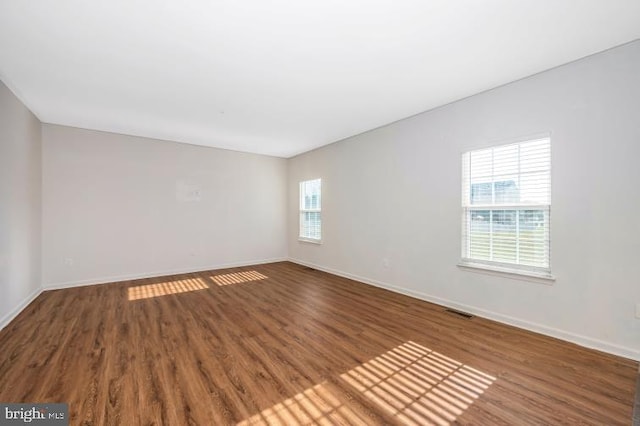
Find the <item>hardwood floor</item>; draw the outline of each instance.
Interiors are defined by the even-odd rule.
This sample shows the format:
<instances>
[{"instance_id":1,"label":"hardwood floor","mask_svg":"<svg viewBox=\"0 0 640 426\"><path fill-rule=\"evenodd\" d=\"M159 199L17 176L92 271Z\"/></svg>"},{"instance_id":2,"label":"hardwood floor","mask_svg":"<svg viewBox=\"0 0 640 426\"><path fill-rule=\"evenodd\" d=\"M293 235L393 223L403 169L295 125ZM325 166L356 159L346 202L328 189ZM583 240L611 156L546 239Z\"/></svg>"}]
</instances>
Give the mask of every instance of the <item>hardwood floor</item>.
<instances>
[{"instance_id":1,"label":"hardwood floor","mask_svg":"<svg viewBox=\"0 0 640 426\"><path fill-rule=\"evenodd\" d=\"M562 424L627 425L631 424L638 363L479 318L467 319L445 312L442 307L286 262L258 266L44 292L0 333L0 402L68 402L72 424L170 425L281 424Z\"/></svg>"},{"instance_id":2,"label":"hardwood floor","mask_svg":"<svg viewBox=\"0 0 640 426\"><path fill-rule=\"evenodd\" d=\"M633 412L633 426L640 426L640 369L639 369L636 382L635 398Z\"/></svg>"}]
</instances>

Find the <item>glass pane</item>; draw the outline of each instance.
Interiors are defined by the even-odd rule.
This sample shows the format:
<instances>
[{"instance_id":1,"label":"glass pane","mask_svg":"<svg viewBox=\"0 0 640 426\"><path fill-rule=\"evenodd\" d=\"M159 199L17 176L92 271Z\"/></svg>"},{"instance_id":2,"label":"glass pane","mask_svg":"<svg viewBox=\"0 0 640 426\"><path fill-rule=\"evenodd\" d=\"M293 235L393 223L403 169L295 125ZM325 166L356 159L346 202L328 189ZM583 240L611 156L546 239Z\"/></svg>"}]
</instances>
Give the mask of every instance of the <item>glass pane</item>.
<instances>
[{"instance_id":1,"label":"glass pane","mask_svg":"<svg viewBox=\"0 0 640 426\"><path fill-rule=\"evenodd\" d=\"M516 210L492 210L492 221L493 237L492 252L493 256L492 260L500 262L508 262L512 263L517 261L517 237Z\"/></svg>"},{"instance_id":2,"label":"glass pane","mask_svg":"<svg viewBox=\"0 0 640 426\"><path fill-rule=\"evenodd\" d=\"M471 155L470 162L470 177L472 181L478 178L487 177L491 178L492 172L492 153L490 149L487 150L473 151L469 154Z\"/></svg>"},{"instance_id":3,"label":"glass pane","mask_svg":"<svg viewBox=\"0 0 640 426\"><path fill-rule=\"evenodd\" d=\"M490 260L490 211L488 210L469 211L470 219L469 257L472 258L484 260Z\"/></svg>"},{"instance_id":4,"label":"glass pane","mask_svg":"<svg viewBox=\"0 0 640 426\"><path fill-rule=\"evenodd\" d=\"M507 145L494 148L493 151L493 168L492 175L516 174L518 173L519 161L518 155L519 149L518 145Z\"/></svg>"},{"instance_id":5,"label":"glass pane","mask_svg":"<svg viewBox=\"0 0 640 426\"><path fill-rule=\"evenodd\" d=\"M301 187L301 195L302 199L301 206L302 209L321 209L321 179L317 179L313 180L302 182Z\"/></svg>"},{"instance_id":6,"label":"glass pane","mask_svg":"<svg viewBox=\"0 0 640 426\"><path fill-rule=\"evenodd\" d=\"M491 182L486 182L484 183L472 183L471 188L471 204L492 204Z\"/></svg>"},{"instance_id":7,"label":"glass pane","mask_svg":"<svg viewBox=\"0 0 640 426\"><path fill-rule=\"evenodd\" d=\"M495 204L514 204L520 202L520 191L517 183L518 179L518 175L510 175L504 176L496 177L494 182L495 200Z\"/></svg>"},{"instance_id":8,"label":"glass pane","mask_svg":"<svg viewBox=\"0 0 640 426\"><path fill-rule=\"evenodd\" d=\"M520 263L524 265L543 267L548 267L547 259L548 241L548 210L523 210L519 212L520 230L519 255Z\"/></svg>"},{"instance_id":9,"label":"glass pane","mask_svg":"<svg viewBox=\"0 0 640 426\"><path fill-rule=\"evenodd\" d=\"M306 238L321 239L321 216L320 212L301 212L301 221L302 225L301 236Z\"/></svg>"},{"instance_id":10,"label":"glass pane","mask_svg":"<svg viewBox=\"0 0 640 426\"><path fill-rule=\"evenodd\" d=\"M548 139L539 140L522 143L520 147L520 153L521 159L520 172L525 173L539 171L546 171L550 169L550 143Z\"/></svg>"},{"instance_id":11,"label":"glass pane","mask_svg":"<svg viewBox=\"0 0 640 426\"><path fill-rule=\"evenodd\" d=\"M550 204L550 172L537 172L535 173L524 174L520 176L520 194L521 202L527 204Z\"/></svg>"}]
</instances>

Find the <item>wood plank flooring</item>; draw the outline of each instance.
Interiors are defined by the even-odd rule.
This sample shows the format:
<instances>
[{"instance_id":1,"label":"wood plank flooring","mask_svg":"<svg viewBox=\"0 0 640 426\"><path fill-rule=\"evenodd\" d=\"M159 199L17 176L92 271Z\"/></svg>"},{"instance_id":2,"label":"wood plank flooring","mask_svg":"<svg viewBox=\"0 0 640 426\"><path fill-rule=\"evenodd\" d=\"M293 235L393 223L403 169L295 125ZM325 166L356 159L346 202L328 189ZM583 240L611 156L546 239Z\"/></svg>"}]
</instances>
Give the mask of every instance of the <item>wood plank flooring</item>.
<instances>
[{"instance_id":1,"label":"wood plank flooring","mask_svg":"<svg viewBox=\"0 0 640 426\"><path fill-rule=\"evenodd\" d=\"M633 412L633 426L640 426L640 369L639 369L636 382L635 398Z\"/></svg>"},{"instance_id":2,"label":"wood plank flooring","mask_svg":"<svg viewBox=\"0 0 640 426\"><path fill-rule=\"evenodd\" d=\"M67 402L73 425L111 425L398 424L488 424L492 425L555 424L631 425L638 363L476 317L469 320L444 311L442 307L286 262L258 266L44 292L0 333L0 402Z\"/></svg>"}]
</instances>

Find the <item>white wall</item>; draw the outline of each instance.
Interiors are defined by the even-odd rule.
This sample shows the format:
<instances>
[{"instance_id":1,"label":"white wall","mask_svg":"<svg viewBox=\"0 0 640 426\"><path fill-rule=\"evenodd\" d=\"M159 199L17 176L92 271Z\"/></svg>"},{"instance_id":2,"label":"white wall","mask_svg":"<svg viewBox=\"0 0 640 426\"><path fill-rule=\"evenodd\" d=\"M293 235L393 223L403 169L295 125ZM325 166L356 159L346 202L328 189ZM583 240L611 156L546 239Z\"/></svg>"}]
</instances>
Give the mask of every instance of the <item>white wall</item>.
<instances>
[{"instance_id":1,"label":"white wall","mask_svg":"<svg viewBox=\"0 0 640 426\"><path fill-rule=\"evenodd\" d=\"M463 100L293 158L289 163L289 256L293 260L441 303L636 359L640 359L640 319L634 319L635 304L640 302L640 57L640 42L635 42ZM540 133L552 134L552 272L558 279L551 285L459 270L461 226L461 152L493 145ZM297 242L298 181L318 177L323 179L323 245Z\"/></svg>"},{"instance_id":2,"label":"white wall","mask_svg":"<svg viewBox=\"0 0 640 426\"><path fill-rule=\"evenodd\" d=\"M104 282L129 278L217 268L286 258L286 160L277 158L52 125L43 125L43 286L48 287Z\"/></svg>"},{"instance_id":3,"label":"white wall","mask_svg":"<svg viewBox=\"0 0 640 426\"><path fill-rule=\"evenodd\" d=\"M40 122L14 95L4 84L0 81L0 317L0 329L4 326L40 292L41 238L41 135Z\"/></svg>"}]
</instances>

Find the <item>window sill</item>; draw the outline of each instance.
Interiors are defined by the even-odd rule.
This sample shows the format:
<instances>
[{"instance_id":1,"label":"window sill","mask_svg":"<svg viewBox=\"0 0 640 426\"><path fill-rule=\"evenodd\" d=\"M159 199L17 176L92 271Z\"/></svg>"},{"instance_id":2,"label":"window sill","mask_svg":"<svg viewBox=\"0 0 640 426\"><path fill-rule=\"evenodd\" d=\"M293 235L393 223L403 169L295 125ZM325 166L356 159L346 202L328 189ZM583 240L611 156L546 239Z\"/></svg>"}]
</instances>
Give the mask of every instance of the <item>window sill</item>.
<instances>
[{"instance_id":1,"label":"window sill","mask_svg":"<svg viewBox=\"0 0 640 426\"><path fill-rule=\"evenodd\" d=\"M320 245L322 244L322 240L320 239L314 239L299 237L298 240L299 242L315 244Z\"/></svg>"},{"instance_id":2,"label":"window sill","mask_svg":"<svg viewBox=\"0 0 640 426\"><path fill-rule=\"evenodd\" d=\"M501 276L516 279L541 283L551 285L555 282L556 278L551 273L524 270L500 266L464 261L460 261L457 265L459 268L473 272L484 273L491 275Z\"/></svg>"}]
</instances>

